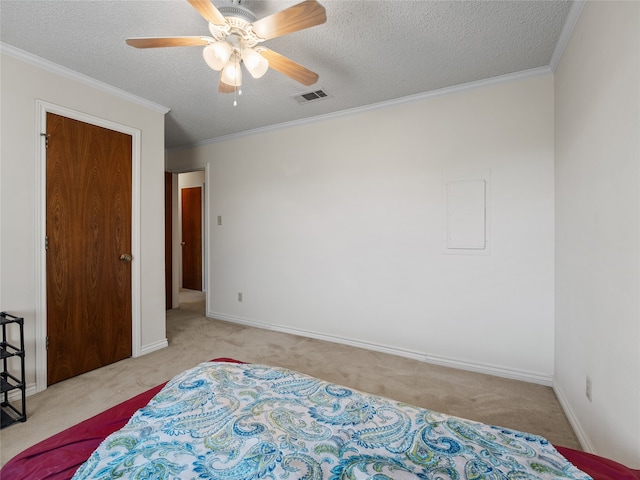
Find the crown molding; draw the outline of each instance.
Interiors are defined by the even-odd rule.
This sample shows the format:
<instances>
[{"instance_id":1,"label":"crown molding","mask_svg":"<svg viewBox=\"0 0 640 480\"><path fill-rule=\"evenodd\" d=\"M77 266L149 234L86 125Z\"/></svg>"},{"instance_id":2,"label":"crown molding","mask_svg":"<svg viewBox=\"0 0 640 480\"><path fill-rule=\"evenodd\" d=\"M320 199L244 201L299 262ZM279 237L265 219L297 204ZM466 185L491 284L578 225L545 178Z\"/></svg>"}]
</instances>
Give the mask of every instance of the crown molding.
<instances>
[{"instance_id":1,"label":"crown molding","mask_svg":"<svg viewBox=\"0 0 640 480\"><path fill-rule=\"evenodd\" d=\"M578 20L586 3L586 0L575 0L570 10L564 25L557 43L549 65L552 71L555 72L566 47L571 37Z\"/></svg>"},{"instance_id":2,"label":"crown molding","mask_svg":"<svg viewBox=\"0 0 640 480\"><path fill-rule=\"evenodd\" d=\"M503 75L450 87L443 88L372 104L308 118L276 124L204 140L193 144L167 149L167 151L175 151L184 150L259 134L315 123L341 117L359 114L365 112L394 106L406 103L415 102L431 98L454 94L500 84L553 74L551 67L546 66Z\"/></svg>"},{"instance_id":3,"label":"crown molding","mask_svg":"<svg viewBox=\"0 0 640 480\"><path fill-rule=\"evenodd\" d=\"M35 66L102 91L152 110L165 114L169 112L170 108L145 99L108 84L49 61L25 51L2 42L0 42L0 52L7 55Z\"/></svg>"}]
</instances>

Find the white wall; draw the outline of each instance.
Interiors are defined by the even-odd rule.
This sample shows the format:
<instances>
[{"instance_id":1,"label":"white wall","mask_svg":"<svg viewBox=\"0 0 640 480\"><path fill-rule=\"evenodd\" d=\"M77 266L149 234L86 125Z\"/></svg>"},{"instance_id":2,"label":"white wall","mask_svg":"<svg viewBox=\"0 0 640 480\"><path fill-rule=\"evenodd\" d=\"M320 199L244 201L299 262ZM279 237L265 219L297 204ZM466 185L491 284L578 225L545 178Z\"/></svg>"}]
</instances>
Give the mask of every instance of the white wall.
<instances>
[{"instance_id":1,"label":"white wall","mask_svg":"<svg viewBox=\"0 0 640 480\"><path fill-rule=\"evenodd\" d=\"M585 448L640 469L640 73L640 2L587 2L558 67L555 76L556 120L556 373L554 385ZM587 375L592 380L592 402L588 401L585 392Z\"/></svg>"},{"instance_id":2,"label":"white wall","mask_svg":"<svg viewBox=\"0 0 640 480\"><path fill-rule=\"evenodd\" d=\"M36 118L36 99L141 130L141 204L139 224L141 248L140 269L141 351L151 351L166 344L164 298L164 218L162 205L164 205L164 115L158 111L135 104L79 81L55 73L2 52L1 61L1 136L0 193L0 305L2 309L25 318L27 384L33 389L36 373L36 336L45 321L44 314L37 316L38 307L36 267L40 254L37 246L43 241L35 236L39 220L36 216L40 172L36 169L36 153L40 142L36 140L39 124Z\"/></svg>"},{"instance_id":3,"label":"white wall","mask_svg":"<svg viewBox=\"0 0 640 480\"><path fill-rule=\"evenodd\" d=\"M215 317L346 342L436 362L550 384L553 371L553 79L550 74L411 102L168 153L168 167L176 172L208 165L210 244L208 315ZM491 255L444 255L442 176L481 176L490 170ZM217 215L223 215L223 226L216 226ZM237 300L238 291L244 293L243 303Z\"/></svg>"}]
</instances>

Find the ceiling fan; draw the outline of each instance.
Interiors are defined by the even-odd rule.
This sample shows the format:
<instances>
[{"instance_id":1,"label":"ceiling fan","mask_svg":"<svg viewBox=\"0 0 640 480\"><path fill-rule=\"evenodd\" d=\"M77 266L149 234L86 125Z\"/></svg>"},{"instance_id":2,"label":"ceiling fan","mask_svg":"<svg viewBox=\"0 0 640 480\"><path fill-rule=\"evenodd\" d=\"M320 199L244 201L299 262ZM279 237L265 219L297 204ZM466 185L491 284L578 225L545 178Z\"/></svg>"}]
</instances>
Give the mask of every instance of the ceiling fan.
<instances>
[{"instance_id":1,"label":"ceiling fan","mask_svg":"<svg viewBox=\"0 0 640 480\"><path fill-rule=\"evenodd\" d=\"M208 23L211 36L194 36L131 38L125 40L128 45L138 48L148 48L190 46L204 46L203 52L204 60L213 70L220 71L219 93L234 93L242 83L241 63L254 78L260 78L265 74L269 67L305 85L311 85L317 82L319 75L286 57L261 45L264 41L318 25L326 22L326 9L315 0L307 0L256 21L255 15L249 10L239 5L242 0L233 0L232 5L217 7L209 0L187 0Z\"/></svg>"}]
</instances>

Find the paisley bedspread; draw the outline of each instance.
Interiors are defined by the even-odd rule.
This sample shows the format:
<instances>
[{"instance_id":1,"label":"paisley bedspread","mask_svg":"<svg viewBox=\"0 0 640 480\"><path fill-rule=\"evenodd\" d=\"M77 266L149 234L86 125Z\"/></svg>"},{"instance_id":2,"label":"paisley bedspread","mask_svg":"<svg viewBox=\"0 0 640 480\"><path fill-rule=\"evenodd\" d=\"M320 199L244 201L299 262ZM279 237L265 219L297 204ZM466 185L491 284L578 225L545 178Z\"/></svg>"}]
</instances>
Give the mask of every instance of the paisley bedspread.
<instances>
[{"instance_id":1,"label":"paisley bedspread","mask_svg":"<svg viewBox=\"0 0 640 480\"><path fill-rule=\"evenodd\" d=\"M207 362L176 376L143 408L136 412L125 427L106 438L75 474L74 479L218 479L222 480L283 479L374 480L397 479L479 480L590 479L560 455L550 443L542 437L453 417L329 383L294 371L262 365Z\"/></svg>"}]
</instances>

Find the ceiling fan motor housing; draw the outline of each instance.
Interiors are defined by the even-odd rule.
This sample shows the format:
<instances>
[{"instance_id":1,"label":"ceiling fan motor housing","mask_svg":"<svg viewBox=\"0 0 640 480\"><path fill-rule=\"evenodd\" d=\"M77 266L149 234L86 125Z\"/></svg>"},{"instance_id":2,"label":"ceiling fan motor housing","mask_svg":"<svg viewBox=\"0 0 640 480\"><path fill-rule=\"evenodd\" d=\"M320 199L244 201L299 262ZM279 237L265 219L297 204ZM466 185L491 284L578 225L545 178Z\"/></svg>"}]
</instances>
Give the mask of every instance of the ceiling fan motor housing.
<instances>
[{"instance_id":1,"label":"ceiling fan motor housing","mask_svg":"<svg viewBox=\"0 0 640 480\"><path fill-rule=\"evenodd\" d=\"M216 40L221 41L226 39L231 36L236 36L242 39L243 47L253 47L262 41L252 30L251 25L256 19L255 15L246 8L237 6L224 6L219 8L220 13L225 17L226 25L217 25L210 22L209 29L212 35Z\"/></svg>"},{"instance_id":2,"label":"ceiling fan motor housing","mask_svg":"<svg viewBox=\"0 0 640 480\"><path fill-rule=\"evenodd\" d=\"M256 21L257 17L247 8L236 5L229 6L224 6L217 8L223 16L228 17L236 17L241 19L248 23L252 23Z\"/></svg>"}]
</instances>

